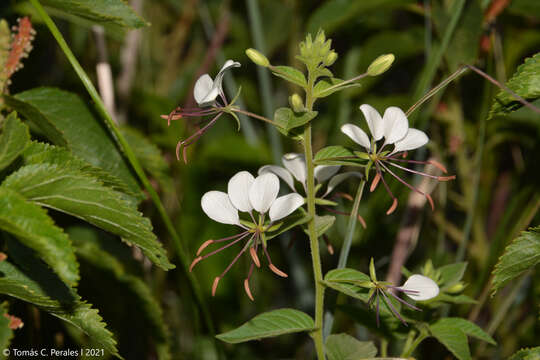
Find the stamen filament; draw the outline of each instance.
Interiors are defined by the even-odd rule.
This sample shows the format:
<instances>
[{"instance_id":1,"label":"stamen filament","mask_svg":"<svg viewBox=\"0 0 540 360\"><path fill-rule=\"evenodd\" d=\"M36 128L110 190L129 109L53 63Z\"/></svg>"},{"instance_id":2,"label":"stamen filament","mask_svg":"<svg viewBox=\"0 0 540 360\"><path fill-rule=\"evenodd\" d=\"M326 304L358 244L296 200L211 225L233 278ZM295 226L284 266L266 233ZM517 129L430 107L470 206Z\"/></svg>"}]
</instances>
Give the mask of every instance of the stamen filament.
<instances>
[{"instance_id":1,"label":"stamen filament","mask_svg":"<svg viewBox=\"0 0 540 360\"><path fill-rule=\"evenodd\" d=\"M455 175L449 176L437 176L429 174L415 170L407 168L391 162L387 160L387 163L391 165L401 169L405 171L424 176L435 179L439 181L446 181L455 179Z\"/></svg>"},{"instance_id":2,"label":"stamen filament","mask_svg":"<svg viewBox=\"0 0 540 360\"><path fill-rule=\"evenodd\" d=\"M391 159L394 161L404 162L409 163L429 165L432 165L436 167L445 173L447 173L447 171L446 167L437 161L435 160L422 161L416 160L405 159L401 159L391 156L387 156L382 160Z\"/></svg>"},{"instance_id":3,"label":"stamen filament","mask_svg":"<svg viewBox=\"0 0 540 360\"><path fill-rule=\"evenodd\" d=\"M403 319L399 313L395 308L388 297L386 296L385 292L381 290L381 294L382 294L386 304L388 305L394 315L406 326L408 326L404 319Z\"/></svg>"},{"instance_id":4,"label":"stamen filament","mask_svg":"<svg viewBox=\"0 0 540 360\"><path fill-rule=\"evenodd\" d=\"M416 307L400 298L396 295L391 292L388 293L396 299L396 300L405 305L413 309L418 311L422 311L421 309Z\"/></svg>"},{"instance_id":5,"label":"stamen filament","mask_svg":"<svg viewBox=\"0 0 540 360\"><path fill-rule=\"evenodd\" d=\"M428 200L431 206L432 210L434 210L434 203L430 195L421 191L415 187L409 184L403 180L394 173L387 167L382 163L381 164L381 165L385 170L399 181L410 189L426 197Z\"/></svg>"},{"instance_id":6,"label":"stamen filament","mask_svg":"<svg viewBox=\"0 0 540 360\"><path fill-rule=\"evenodd\" d=\"M287 278L288 276L288 274L287 274L276 267L272 262L268 252L265 246L263 244L262 246L263 250L267 258L269 263L269 267L272 272L281 277Z\"/></svg>"},{"instance_id":7,"label":"stamen filament","mask_svg":"<svg viewBox=\"0 0 540 360\"><path fill-rule=\"evenodd\" d=\"M390 189L383 177L379 165L379 161L376 161L375 164L376 165L377 173L380 177L386 190L389 194L393 200L391 207L387 210L386 215L389 215L394 212L396 208L398 203L397 199L393 194Z\"/></svg>"}]
</instances>

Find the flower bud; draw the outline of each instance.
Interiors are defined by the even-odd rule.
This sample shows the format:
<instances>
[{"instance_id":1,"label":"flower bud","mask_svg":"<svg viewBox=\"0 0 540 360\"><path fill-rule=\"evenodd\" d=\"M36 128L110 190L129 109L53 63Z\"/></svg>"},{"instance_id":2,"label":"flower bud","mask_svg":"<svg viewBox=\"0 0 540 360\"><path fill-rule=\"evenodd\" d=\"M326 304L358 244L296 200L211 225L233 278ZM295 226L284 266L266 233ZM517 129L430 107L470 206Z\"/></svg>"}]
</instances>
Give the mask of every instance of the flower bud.
<instances>
[{"instance_id":1,"label":"flower bud","mask_svg":"<svg viewBox=\"0 0 540 360\"><path fill-rule=\"evenodd\" d=\"M324 30L320 29L319 30L316 35L315 42L318 43L322 44L324 43L326 39Z\"/></svg>"},{"instance_id":2,"label":"flower bud","mask_svg":"<svg viewBox=\"0 0 540 360\"><path fill-rule=\"evenodd\" d=\"M330 66L337 60L338 56L338 55L335 51L331 51L326 57L324 61L325 66Z\"/></svg>"},{"instance_id":3,"label":"flower bud","mask_svg":"<svg viewBox=\"0 0 540 360\"><path fill-rule=\"evenodd\" d=\"M305 109L302 99L297 93L295 93L289 97L289 101L290 105L294 112L303 112Z\"/></svg>"},{"instance_id":4,"label":"flower bud","mask_svg":"<svg viewBox=\"0 0 540 360\"><path fill-rule=\"evenodd\" d=\"M450 294L455 294L461 292L464 288L465 287L463 283L462 282L458 282L447 289L444 291Z\"/></svg>"},{"instance_id":5,"label":"flower bud","mask_svg":"<svg viewBox=\"0 0 540 360\"><path fill-rule=\"evenodd\" d=\"M385 72L389 69L395 58L396 57L392 54L386 54L378 57L371 63L367 70L367 74L371 76L376 76L381 74Z\"/></svg>"},{"instance_id":6,"label":"flower bud","mask_svg":"<svg viewBox=\"0 0 540 360\"><path fill-rule=\"evenodd\" d=\"M250 48L245 51L246 54L250 59L252 61L256 64L265 67L269 67L270 63L266 56L261 53L253 48Z\"/></svg>"}]
</instances>

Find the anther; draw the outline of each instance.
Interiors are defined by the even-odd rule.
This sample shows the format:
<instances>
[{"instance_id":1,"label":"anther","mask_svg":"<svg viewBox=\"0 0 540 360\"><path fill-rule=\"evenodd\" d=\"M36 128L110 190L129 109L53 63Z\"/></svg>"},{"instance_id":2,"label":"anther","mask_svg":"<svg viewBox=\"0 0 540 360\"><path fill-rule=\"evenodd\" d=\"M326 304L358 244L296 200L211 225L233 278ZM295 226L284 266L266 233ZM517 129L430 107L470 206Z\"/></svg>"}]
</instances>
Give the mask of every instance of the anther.
<instances>
[{"instance_id":1,"label":"anther","mask_svg":"<svg viewBox=\"0 0 540 360\"><path fill-rule=\"evenodd\" d=\"M287 274L279 269L274 265L271 262L269 265L270 270L276 274L277 275L281 277L287 278L288 276Z\"/></svg>"},{"instance_id":2,"label":"anther","mask_svg":"<svg viewBox=\"0 0 540 360\"><path fill-rule=\"evenodd\" d=\"M247 295L251 301L254 301L254 299L250 290L249 283L249 279L246 278L244 281L244 289Z\"/></svg>"},{"instance_id":3,"label":"anther","mask_svg":"<svg viewBox=\"0 0 540 360\"><path fill-rule=\"evenodd\" d=\"M447 170L442 164L435 160L428 160L428 162L427 163L432 165L436 167L445 173L447 173Z\"/></svg>"},{"instance_id":4,"label":"anther","mask_svg":"<svg viewBox=\"0 0 540 360\"><path fill-rule=\"evenodd\" d=\"M429 202L431 206L432 211L434 211L434 203L432 197L430 196L431 195L426 193L425 195Z\"/></svg>"},{"instance_id":5,"label":"anther","mask_svg":"<svg viewBox=\"0 0 540 360\"><path fill-rule=\"evenodd\" d=\"M189 270L191 273L193 269L196 264L202 260L202 258L203 257L199 256L197 257L193 260L193 261L190 266Z\"/></svg>"},{"instance_id":6,"label":"anther","mask_svg":"<svg viewBox=\"0 0 540 360\"><path fill-rule=\"evenodd\" d=\"M376 188L381 178L381 175L378 171L372 181L370 188L370 192L373 192Z\"/></svg>"},{"instance_id":7,"label":"anther","mask_svg":"<svg viewBox=\"0 0 540 360\"><path fill-rule=\"evenodd\" d=\"M249 251L253 261L255 265L259 268L260 268L260 261L255 250L255 248L251 247L250 247Z\"/></svg>"},{"instance_id":8,"label":"anther","mask_svg":"<svg viewBox=\"0 0 540 360\"><path fill-rule=\"evenodd\" d=\"M367 225L364 219L361 215L357 215L357 218L358 220L361 224L364 229L368 228L367 227Z\"/></svg>"},{"instance_id":9,"label":"anther","mask_svg":"<svg viewBox=\"0 0 540 360\"><path fill-rule=\"evenodd\" d=\"M221 278L219 276L215 278L212 286L212 296L216 296L215 295L217 288L218 285Z\"/></svg>"},{"instance_id":10,"label":"anther","mask_svg":"<svg viewBox=\"0 0 540 360\"><path fill-rule=\"evenodd\" d=\"M395 199L394 197L393 202L391 206L386 213L386 215L389 215L394 212L398 204L398 201L396 197Z\"/></svg>"},{"instance_id":11,"label":"anther","mask_svg":"<svg viewBox=\"0 0 540 360\"><path fill-rule=\"evenodd\" d=\"M204 242L199 248L196 254L198 257L202 251L208 246L214 242L214 240L208 240Z\"/></svg>"},{"instance_id":12,"label":"anther","mask_svg":"<svg viewBox=\"0 0 540 360\"><path fill-rule=\"evenodd\" d=\"M440 181L448 181L453 180L457 177L454 175L450 176L439 176L436 178Z\"/></svg>"}]
</instances>

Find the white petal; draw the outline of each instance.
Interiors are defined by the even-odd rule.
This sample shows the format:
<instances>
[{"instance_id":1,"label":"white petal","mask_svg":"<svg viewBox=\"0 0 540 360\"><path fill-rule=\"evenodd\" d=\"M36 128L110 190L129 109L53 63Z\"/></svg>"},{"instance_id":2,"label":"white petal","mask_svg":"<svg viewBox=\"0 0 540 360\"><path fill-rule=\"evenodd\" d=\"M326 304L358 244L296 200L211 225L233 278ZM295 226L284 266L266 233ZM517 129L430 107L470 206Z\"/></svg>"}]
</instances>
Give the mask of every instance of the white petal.
<instances>
[{"instance_id":1,"label":"white petal","mask_svg":"<svg viewBox=\"0 0 540 360\"><path fill-rule=\"evenodd\" d=\"M289 171L282 167L273 165L265 165L258 170L258 174L260 175L266 173L273 173L275 174L287 183L293 191L296 191L294 187L294 181L293 177Z\"/></svg>"},{"instance_id":2,"label":"white petal","mask_svg":"<svg viewBox=\"0 0 540 360\"><path fill-rule=\"evenodd\" d=\"M285 167L294 177L296 179L300 182L305 186L307 175L307 169L304 155L296 153L289 153L282 156L282 161Z\"/></svg>"},{"instance_id":3,"label":"white petal","mask_svg":"<svg viewBox=\"0 0 540 360\"><path fill-rule=\"evenodd\" d=\"M373 137L376 141L380 140L383 136L383 121L381 116L377 110L368 104L364 104L359 107L365 118L368 125L370 131Z\"/></svg>"},{"instance_id":4,"label":"white petal","mask_svg":"<svg viewBox=\"0 0 540 360\"><path fill-rule=\"evenodd\" d=\"M251 203L252 207L260 213L266 213L272 204L275 200L279 191L279 179L275 174L271 173L267 173L258 176L254 181L252 185L249 190L249 199Z\"/></svg>"},{"instance_id":5,"label":"white petal","mask_svg":"<svg viewBox=\"0 0 540 360\"><path fill-rule=\"evenodd\" d=\"M314 177L317 179L318 183L322 183L329 179L337 173L341 167L342 166L336 165L319 165L314 168Z\"/></svg>"},{"instance_id":6,"label":"white petal","mask_svg":"<svg viewBox=\"0 0 540 360\"><path fill-rule=\"evenodd\" d=\"M212 90L214 83L212 79L208 74L203 74L205 75L200 76L196 82L194 88L194 97L197 103L200 105L204 103L204 99L209 95Z\"/></svg>"},{"instance_id":7,"label":"white petal","mask_svg":"<svg viewBox=\"0 0 540 360\"><path fill-rule=\"evenodd\" d=\"M428 136L422 131L414 128L410 128L404 138L393 145L395 145L394 149L391 153L396 153L402 151L413 150L421 147L426 144L429 140Z\"/></svg>"},{"instance_id":8,"label":"white petal","mask_svg":"<svg viewBox=\"0 0 540 360\"><path fill-rule=\"evenodd\" d=\"M337 175L330 179L330 180L328 184L327 189L323 197L327 195L337 187L340 183L351 177L363 178L363 174L359 172L346 172Z\"/></svg>"},{"instance_id":9,"label":"white petal","mask_svg":"<svg viewBox=\"0 0 540 360\"><path fill-rule=\"evenodd\" d=\"M249 212L253 209L249 200L248 191L254 181L254 177L250 173L246 171L241 171L236 174L229 180L228 185L228 195L233 205L239 210L245 212Z\"/></svg>"},{"instance_id":10,"label":"white petal","mask_svg":"<svg viewBox=\"0 0 540 360\"><path fill-rule=\"evenodd\" d=\"M239 225L239 217L237 209L233 205L230 200L228 194L218 191L211 191L204 194L201 200L201 206L204 212L213 220L221 223Z\"/></svg>"},{"instance_id":11,"label":"white petal","mask_svg":"<svg viewBox=\"0 0 540 360\"><path fill-rule=\"evenodd\" d=\"M232 68L241 66L241 64L232 60L227 60L224 64L219 72L215 77L214 86L217 88L218 92L223 92L222 87L222 83L223 77L226 71Z\"/></svg>"},{"instance_id":12,"label":"white petal","mask_svg":"<svg viewBox=\"0 0 540 360\"><path fill-rule=\"evenodd\" d=\"M405 292L406 295L412 299L417 301L421 301L428 300L435 297L439 294L439 287L433 280L428 277L416 274L411 276L410 276L404 284L400 289L405 290L410 290L419 292L417 293L409 293Z\"/></svg>"},{"instance_id":13,"label":"white petal","mask_svg":"<svg viewBox=\"0 0 540 360\"><path fill-rule=\"evenodd\" d=\"M269 214L271 221L279 220L289 215L293 212L298 208L304 204L304 198L300 195L296 193L292 193L280 197L275 200L270 209Z\"/></svg>"},{"instance_id":14,"label":"white petal","mask_svg":"<svg viewBox=\"0 0 540 360\"><path fill-rule=\"evenodd\" d=\"M362 146L364 146L369 152L371 146L369 138L365 132L357 126L352 124L347 123L349 124L346 124L341 127L341 131L346 135L350 137L354 142Z\"/></svg>"},{"instance_id":15,"label":"white petal","mask_svg":"<svg viewBox=\"0 0 540 360\"><path fill-rule=\"evenodd\" d=\"M383 118L385 144L393 144L398 141L404 138L409 128L408 124L408 120L404 112L400 108L396 107L390 107L386 109Z\"/></svg>"}]
</instances>

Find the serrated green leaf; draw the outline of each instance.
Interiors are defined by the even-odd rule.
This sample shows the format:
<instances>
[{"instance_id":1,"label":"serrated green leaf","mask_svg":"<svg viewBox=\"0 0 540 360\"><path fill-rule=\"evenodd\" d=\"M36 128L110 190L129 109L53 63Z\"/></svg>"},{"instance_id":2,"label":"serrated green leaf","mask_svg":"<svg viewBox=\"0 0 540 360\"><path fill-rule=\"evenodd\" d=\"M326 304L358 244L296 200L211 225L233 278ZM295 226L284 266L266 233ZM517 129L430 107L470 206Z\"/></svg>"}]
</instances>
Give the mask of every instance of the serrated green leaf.
<instances>
[{"instance_id":1,"label":"serrated green leaf","mask_svg":"<svg viewBox=\"0 0 540 360\"><path fill-rule=\"evenodd\" d=\"M312 217L303 212L297 212L297 213L287 217L280 227L273 232L265 235L266 240L269 240L297 226L308 222Z\"/></svg>"},{"instance_id":2,"label":"serrated green leaf","mask_svg":"<svg viewBox=\"0 0 540 360\"><path fill-rule=\"evenodd\" d=\"M305 125L319 114L315 111L309 111L301 113L296 113L289 108L278 108L274 114L274 120L282 129L278 128L282 133L287 134L293 129Z\"/></svg>"},{"instance_id":3,"label":"serrated green leaf","mask_svg":"<svg viewBox=\"0 0 540 360\"><path fill-rule=\"evenodd\" d=\"M215 336L221 340L228 343L238 343L287 334L299 332L305 332L312 331L314 327L314 321L310 316L298 310L286 308L275 310L258 315L248 322L233 330Z\"/></svg>"},{"instance_id":4,"label":"serrated green leaf","mask_svg":"<svg viewBox=\"0 0 540 360\"><path fill-rule=\"evenodd\" d=\"M50 273L45 267L38 263L37 259L31 259L32 254L27 251L22 252L23 255L16 256L17 251L10 245L10 255L23 261L25 266L23 270L6 261L0 262L0 293L28 302L35 305L42 310L70 323L80 329L93 339L101 344L105 350L116 356L121 358L116 348L116 343L111 332L106 329L106 325L96 309L92 308L91 304L82 301L73 289L67 287Z\"/></svg>"},{"instance_id":5,"label":"serrated green leaf","mask_svg":"<svg viewBox=\"0 0 540 360\"><path fill-rule=\"evenodd\" d=\"M435 324L429 325L429 329L433 337L434 337L442 344L455 356L460 360L472 360L467 337L464 331L457 327L437 321Z\"/></svg>"},{"instance_id":6,"label":"serrated green leaf","mask_svg":"<svg viewBox=\"0 0 540 360\"><path fill-rule=\"evenodd\" d=\"M8 104L42 129L50 140L57 145L65 146L76 156L86 161L92 165L103 169L119 178L126 183L132 193L137 195L138 200L144 198L137 181L114 141L101 123L94 116L79 97L72 93L53 88L36 88L6 98Z\"/></svg>"},{"instance_id":7,"label":"serrated green leaf","mask_svg":"<svg viewBox=\"0 0 540 360\"><path fill-rule=\"evenodd\" d=\"M368 295L369 289L361 284L371 281L369 276L357 270L346 268L341 269L335 269L328 272L324 278L325 285L354 298L367 302L369 298Z\"/></svg>"},{"instance_id":8,"label":"serrated green leaf","mask_svg":"<svg viewBox=\"0 0 540 360\"><path fill-rule=\"evenodd\" d=\"M495 340L481 328L475 324L467 320L462 318L452 317L446 317L448 318L443 318L437 321L438 326L443 326L454 327L458 328L462 331L467 335L481 340L493 345L497 345L496 344Z\"/></svg>"},{"instance_id":9,"label":"serrated green leaf","mask_svg":"<svg viewBox=\"0 0 540 360\"><path fill-rule=\"evenodd\" d=\"M535 227L525 231L521 232L520 236L513 240L511 244L507 246L503 254L499 259L492 274L493 276L492 288L493 294L511 280L517 277L527 270L535 266L540 263L540 227Z\"/></svg>"},{"instance_id":10,"label":"serrated green leaf","mask_svg":"<svg viewBox=\"0 0 540 360\"><path fill-rule=\"evenodd\" d=\"M8 315L7 310L7 303L2 303L0 306L0 349L8 349L10 344L13 337L13 330L9 328L10 319L5 315ZM0 359L6 359L7 357L4 352L0 352Z\"/></svg>"},{"instance_id":11,"label":"serrated green leaf","mask_svg":"<svg viewBox=\"0 0 540 360\"><path fill-rule=\"evenodd\" d=\"M346 84L342 86L335 86L342 84L344 80L336 78L331 78L329 79L322 79L316 83L313 89L313 96L316 98L321 98L326 97L338 91L348 88L362 86L358 83L352 83Z\"/></svg>"},{"instance_id":12,"label":"serrated green leaf","mask_svg":"<svg viewBox=\"0 0 540 360\"><path fill-rule=\"evenodd\" d=\"M289 66L272 66L270 69L272 70L273 74L288 81L298 85L304 88L307 86L307 82L304 73L297 69Z\"/></svg>"},{"instance_id":13,"label":"serrated green leaf","mask_svg":"<svg viewBox=\"0 0 540 360\"><path fill-rule=\"evenodd\" d=\"M16 113L12 112L5 120L0 138L0 170L2 170L8 166L25 148L30 138L28 127L19 120Z\"/></svg>"},{"instance_id":14,"label":"serrated green leaf","mask_svg":"<svg viewBox=\"0 0 540 360\"><path fill-rule=\"evenodd\" d=\"M65 148L35 141L31 141L22 154L23 164L28 165L47 163L53 164L61 166L67 165L71 168L76 169L99 180L106 186L125 194L127 199L132 202L136 202L135 195L122 180L101 168L96 167L81 159L74 155Z\"/></svg>"},{"instance_id":15,"label":"serrated green leaf","mask_svg":"<svg viewBox=\"0 0 540 360\"><path fill-rule=\"evenodd\" d=\"M533 347L535 348L531 348L521 349L512 355L508 360L540 360L540 347Z\"/></svg>"},{"instance_id":16,"label":"serrated green leaf","mask_svg":"<svg viewBox=\"0 0 540 360\"><path fill-rule=\"evenodd\" d=\"M121 0L42 0L43 5L57 9L72 15L78 16L96 23L113 23L122 26L132 28L138 28L149 25L140 17L136 13L125 1Z\"/></svg>"},{"instance_id":17,"label":"serrated green leaf","mask_svg":"<svg viewBox=\"0 0 540 360\"><path fill-rule=\"evenodd\" d=\"M440 285L444 288L450 287L461 280L467 267L467 262L461 262L459 263L449 264L438 268L437 270L440 274Z\"/></svg>"},{"instance_id":18,"label":"serrated green leaf","mask_svg":"<svg viewBox=\"0 0 540 360\"><path fill-rule=\"evenodd\" d=\"M150 221L137 211L136 206L124 200L119 193L106 187L96 179L77 170L52 164L41 164L24 166L4 180L2 187L17 191L28 199L40 205L54 209L82 219L96 226L121 237L128 242L138 246L149 259L165 270L175 268L168 260L164 249L153 233Z\"/></svg>"},{"instance_id":19,"label":"serrated green leaf","mask_svg":"<svg viewBox=\"0 0 540 360\"><path fill-rule=\"evenodd\" d=\"M37 252L43 261L65 282L71 285L75 285L79 279L78 264L70 241L68 237L61 228L57 227L44 209L28 201L21 195L11 189L9 189L2 185L0 188L0 228L16 237L21 243Z\"/></svg>"},{"instance_id":20,"label":"serrated green leaf","mask_svg":"<svg viewBox=\"0 0 540 360\"><path fill-rule=\"evenodd\" d=\"M325 347L328 360L357 360L375 357L377 354L377 349L372 341L360 341L353 337L347 334L331 334L326 340Z\"/></svg>"},{"instance_id":21,"label":"serrated green leaf","mask_svg":"<svg viewBox=\"0 0 540 360\"><path fill-rule=\"evenodd\" d=\"M537 53L529 58L525 59L524 63L518 67L516 71L510 79L505 84L507 87L518 95L530 102L540 98L540 53ZM498 114L506 114L515 111L523 106L515 97L504 90L500 90L495 99L490 111L490 118Z\"/></svg>"},{"instance_id":22,"label":"serrated green leaf","mask_svg":"<svg viewBox=\"0 0 540 360\"><path fill-rule=\"evenodd\" d=\"M132 304L137 304L139 311L140 317L143 318L148 328L148 332L156 346L157 351L160 355L159 360L166 360L171 358L168 340L168 330L163 317L163 312L158 301L154 297L149 287L142 279L127 272L124 266L117 258L101 248L98 241L96 232L86 228L72 228L67 231L73 240L77 256L81 261L91 265L94 272L97 269L108 275L108 278L113 279L121 287L126 288Z\"/></svg>"}]
</instances>

